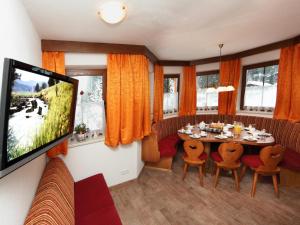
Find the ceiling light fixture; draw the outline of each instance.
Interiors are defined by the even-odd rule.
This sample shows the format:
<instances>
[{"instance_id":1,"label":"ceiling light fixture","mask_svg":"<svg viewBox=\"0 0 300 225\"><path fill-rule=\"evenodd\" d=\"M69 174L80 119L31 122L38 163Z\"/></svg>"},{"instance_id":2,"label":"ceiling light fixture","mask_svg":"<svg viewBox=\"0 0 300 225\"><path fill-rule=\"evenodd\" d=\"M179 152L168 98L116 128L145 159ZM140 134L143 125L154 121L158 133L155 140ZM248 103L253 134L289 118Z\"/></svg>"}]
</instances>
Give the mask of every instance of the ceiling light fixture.
<instances>
[{"instance_id":1,"label":"ceiling light fixture","mask_svg":"<svg viewBox=\"0 0 300 225\"><path fill-rule=\"evenodd\" d=\"M121 2L117 1L109 1L102 4L99 9L98 14L101 18L103 20L107 23L112 24L116 24L121 22L122 21L123 21L127 14L127 8L125 4Z\"/></svg>"},{"instance_id":2,"label":"ceiling light fixture","mask_svg":"<svg viewBox=\"0 0 300 225\"><path fill-rule=\"evenodd\" d=\"M220 85L220 80L219 78L218 86L214 87L209 87L206 91L207 93L211 93L215 92L219 93L220 92L230 92L235 90L235 89L232 85L224 86ZM222 52L222 47L225 45L221 43L221 44L218 45L220 50L219 49L220 53L219 68L219 75L221 70Z\"/></svg>"}]
</instances>

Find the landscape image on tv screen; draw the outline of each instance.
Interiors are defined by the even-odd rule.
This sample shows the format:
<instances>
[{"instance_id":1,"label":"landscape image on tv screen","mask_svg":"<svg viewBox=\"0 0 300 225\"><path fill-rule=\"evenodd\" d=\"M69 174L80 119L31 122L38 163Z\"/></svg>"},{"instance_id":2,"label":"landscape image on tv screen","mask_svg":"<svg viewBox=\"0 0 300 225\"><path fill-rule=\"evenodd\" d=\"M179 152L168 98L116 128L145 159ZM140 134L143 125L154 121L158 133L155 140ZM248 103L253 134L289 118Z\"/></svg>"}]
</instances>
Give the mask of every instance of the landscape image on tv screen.
<instances>
[{"instance_id":1,"label":"landscape image on tv screen","mask_svg":"<svg viewBox=\"0 0 300 225\"><path fill-rule=\"evenodd\" d=\"M70 116L72 103L73 85L70 83L45 76L18 69L15 69L11 90L11 95L9 111L8 131L7 138L7 160L8 162L17 158L64 135L68 134L70 125Z\"/></svg>"}]
</instances>

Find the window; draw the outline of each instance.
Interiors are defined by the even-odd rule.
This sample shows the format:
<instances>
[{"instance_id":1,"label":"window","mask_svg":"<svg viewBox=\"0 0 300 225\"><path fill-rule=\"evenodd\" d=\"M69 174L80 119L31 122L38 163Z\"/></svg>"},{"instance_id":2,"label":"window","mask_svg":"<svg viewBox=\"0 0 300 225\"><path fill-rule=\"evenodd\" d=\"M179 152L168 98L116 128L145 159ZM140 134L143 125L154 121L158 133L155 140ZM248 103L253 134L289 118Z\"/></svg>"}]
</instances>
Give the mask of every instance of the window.
<instances>
[{"instance_id":1,"label":"window","mask_svg":"<svg viewBox=\"0 0 300 225\"><path fill-rule=\"evenodd\" d=\"M163 106L163 110L164 114L173 113L179 112L178 111L179 93L180 79L180 75L178 74L167 74L169 75L164 75L164 89Z\"/></svg>"},{"instance_id":2,"label":"window","mask_svg":"<svg viewBox=\"0 0 300 225\"><path fill-rule=\"evenodd\" d=\"M216 110L218 106L218 93L216 92L207 92L207 89L211 87L216 87L214 86L218 85L219 79L219 72L220 71L216 70L215 71L211 71L201 72L197 73L196 84L197 82L197 110Z\"/></svg>"},{"instance_id":3,"label":"window","mask_svg":"<svg viewBox=\"0 0 300 225\"><path fill-rule=\"evenodd\" d=\"M275 61L271 61L243 67L242 93L241 98L241 110L258 111L273 111L276 101L277 88L278 70L278 60Z\"/></svg>"},{"instance_id":4,"label":"window","mask_svg":"<svg viewBox=\"0 0 300 225\"><path fill-rule=\"evenodd\" d=\"M88 132L94 137L94 135L101 135L104 133L105 125L105 109L104 105L105 93L105 78L106 70L71 70L66 73L79 81L77 99L75 119L74 125L75 127L81 124L85 124Z\"/></svg>"}]
</instances>

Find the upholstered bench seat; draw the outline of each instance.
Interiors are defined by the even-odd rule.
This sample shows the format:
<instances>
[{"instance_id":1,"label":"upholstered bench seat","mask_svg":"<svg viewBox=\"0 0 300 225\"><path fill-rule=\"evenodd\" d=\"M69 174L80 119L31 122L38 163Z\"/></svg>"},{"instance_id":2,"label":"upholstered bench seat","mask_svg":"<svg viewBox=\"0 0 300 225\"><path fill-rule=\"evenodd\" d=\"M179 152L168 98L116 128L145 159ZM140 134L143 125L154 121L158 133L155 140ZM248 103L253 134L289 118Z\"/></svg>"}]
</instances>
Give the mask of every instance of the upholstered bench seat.
<instances>
[{"instance_id":1,"label":"upholstered bench seat","mask_svg":"<svg viewBox=\"0 0 300 225\"><path fill-rule=\"evenodd\" d=\"M59 158L54 158L49 161L44 171L38 187L37 192L24 224L25 225L32 225L41 224L50 225L54 224L61 225L122 225L121 221L115 207L114 203L102 174L92 176L77 182L75 182L64 162Z\"/></svg>"},{"instance_id":2,"label":"upholstered bench seat","mask_svg":"<svg viewBox=\"0 0 300 225\"><path fill-rule=\"evenodd\" d=\"M180 140L177 134L177 133L168 136L162 139L158 142L159 151L160 153L160 157L173 157L175 156L177 151L176 146L179 140Z\"/></svg>"},{"instance_id":3,"label":"upholstered bench seat","mask_svg":"<svg viewBox=\"0 0 300 225\"><path fill-rule=\"evenodd\" d=\"M74 185L75 199L75 225L85 225L87 224L92 225L106 225L108 224L117 225L121 224L121 222L114 206L114 203L102 174L98 174L75 183Z\"/></svg>"},{"instance_id":4,"label":"upholstered bench seat","mask_svg":"<svg viewBox=\"0 0 300 225\"><path fill-rule=\"evenodd\" d=\"M283 160L281 164L279 165L282 167L293 171L300 172L300 154L297 152L293 150L287 149L285 152Z\"/></svg>"}]
</instances>

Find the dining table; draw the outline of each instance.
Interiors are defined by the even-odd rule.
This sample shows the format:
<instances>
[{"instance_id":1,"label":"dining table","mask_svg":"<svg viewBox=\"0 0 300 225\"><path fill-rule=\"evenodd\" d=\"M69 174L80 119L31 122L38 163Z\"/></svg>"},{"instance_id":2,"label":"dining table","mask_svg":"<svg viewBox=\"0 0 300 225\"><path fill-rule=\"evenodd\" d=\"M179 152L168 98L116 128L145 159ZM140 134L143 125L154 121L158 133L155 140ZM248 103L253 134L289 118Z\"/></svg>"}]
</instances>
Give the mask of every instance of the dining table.
<instances>
[{"instance_id":1,"label":"dining table","mask_svg":"<svg viewBox=\"0 0 300 225\"><path fill-rule=\"evenodd\" d=\"M235 142L244 145L261 147L262 148L267 146L271 146L275 144L275 140L273 136L269 134L266 136L259 136L259 131L255 130L257 138L253 140L247 140L244 138L253 136L253 134L246 128L242 130L241 131L239 135L234 135L233 128L229 129L229 130L233 135L229 137L223 138L218 138L219 134L218 133L206 131L206 135L198 138L193 137L193 134L197 134L199 135L201 134L201 130L199 129L198 125L192 125L191 133L189 134L183 132L184 128L178 131L178 135L180 139L184 141L189 140L195 140L200 141L203 143L204 147L204 152L205 152L209 155L210 155L211 149L211 144L214 143Z\"/></svg>"}]
</instances>

